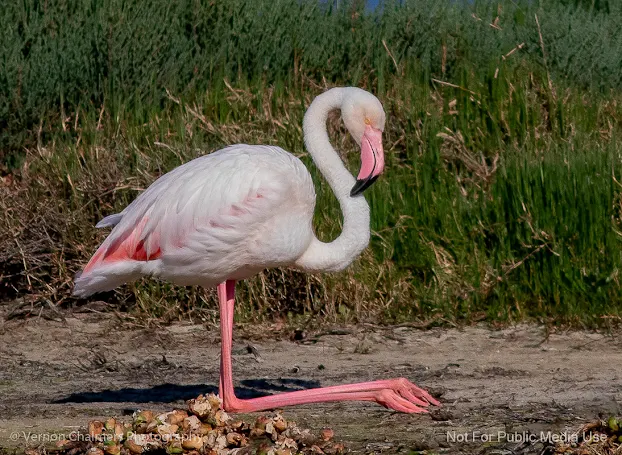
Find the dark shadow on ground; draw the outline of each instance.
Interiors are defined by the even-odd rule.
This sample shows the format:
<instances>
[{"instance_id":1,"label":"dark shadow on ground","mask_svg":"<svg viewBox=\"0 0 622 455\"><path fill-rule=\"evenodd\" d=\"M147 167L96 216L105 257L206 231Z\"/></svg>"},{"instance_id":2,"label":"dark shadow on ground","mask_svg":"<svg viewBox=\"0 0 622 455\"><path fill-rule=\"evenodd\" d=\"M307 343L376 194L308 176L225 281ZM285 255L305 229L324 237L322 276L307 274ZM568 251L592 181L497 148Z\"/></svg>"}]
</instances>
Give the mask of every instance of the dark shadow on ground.
<instances>
[{"instance_id":1,"label":"dark shadow on ground","mask_svg":"<svg viewBox=\"0 0 622 455\"><path fill-rule=\"evenodd\" d=\"M218 388L213 385L182 385L168 383L146 388L126 388L115 390L104 390L96 392L83 392L73 393L66 397L51 402L53 403L83 403L106 402L165 403L188 400L196 397L200 394L218 393ZM242 386L236 388L236 396L243 399L254 398L275 393L294 391L320 387L319 381L289 378L280 378L278 379L253 379L241 381Z\"/></svg>"}]
</instances>

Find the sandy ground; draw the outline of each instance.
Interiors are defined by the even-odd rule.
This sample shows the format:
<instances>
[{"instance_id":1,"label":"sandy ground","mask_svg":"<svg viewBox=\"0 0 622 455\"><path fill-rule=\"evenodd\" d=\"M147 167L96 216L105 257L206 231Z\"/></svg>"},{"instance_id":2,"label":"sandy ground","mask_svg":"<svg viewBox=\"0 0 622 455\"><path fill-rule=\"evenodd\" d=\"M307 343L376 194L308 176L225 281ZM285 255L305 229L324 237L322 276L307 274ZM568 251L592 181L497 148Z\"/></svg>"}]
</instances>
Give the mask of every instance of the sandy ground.
<instances>
[{"instance_id":1,"label":"sandy ground","mask_svg":"<svg viewBox=\"0 0 622 455\"><path fill-rule=\"evenodd\" d=\"M370 403L348 403L309 405L285 409L285 417L315 430L328 426L356 453L410 453L426 449L433 453L546 453L547 439L567 437L582 424L597 417L622 412L622 333L565 332L547 335L543 328L523 325L494 331L482 326L459 329L434 329L351 327L346 330L308 334L303 341L245 339L238 334L234 343L234 370L238 395L248 397L296 389L403 376L439 395L444 406L428 414L410 415L396 413ZM184 406L184 400L215 390L218 383L219 333L202 325L180 324L147 330L125 327L112 315L92 313L65 313L65 320L36 319L0 321L0 447L10 448L34 445L52 432L68 433L94 418L129 415L136 409L168 410Z\"/></svg>"}]
</instances>

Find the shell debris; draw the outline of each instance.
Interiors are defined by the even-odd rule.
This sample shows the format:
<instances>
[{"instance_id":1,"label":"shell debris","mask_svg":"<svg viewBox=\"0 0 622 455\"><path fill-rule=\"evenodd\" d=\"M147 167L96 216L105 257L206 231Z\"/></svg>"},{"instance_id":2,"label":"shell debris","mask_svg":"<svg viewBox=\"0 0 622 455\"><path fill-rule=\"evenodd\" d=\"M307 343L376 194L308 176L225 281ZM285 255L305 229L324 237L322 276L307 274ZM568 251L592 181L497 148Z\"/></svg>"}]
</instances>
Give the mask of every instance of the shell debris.
<instances>
[{"instance_id":1,"label":"shell debris","mask_svg":"<svg viewBox=\"0 0 622 455\"><path fill-rule=\"evenodd\" d=\"M149 453L172 455L306 455L315 454L338 455L348 452L345 446L333 440L334 434L333 429L325 428L315 434L310 430L298 427L296 423L288 420L279 412L259 416L252 422L234 419L221 409L222 402L218 396L209 393L187 401L187 410L178 409L158 414L148 410L135 411L130 422L124 422L112 417L104 421L92 420L70 440L59 441L55 446L30 449L32 455L56 454L61 455L137 455Z\"/></svg>"}]
</instances>

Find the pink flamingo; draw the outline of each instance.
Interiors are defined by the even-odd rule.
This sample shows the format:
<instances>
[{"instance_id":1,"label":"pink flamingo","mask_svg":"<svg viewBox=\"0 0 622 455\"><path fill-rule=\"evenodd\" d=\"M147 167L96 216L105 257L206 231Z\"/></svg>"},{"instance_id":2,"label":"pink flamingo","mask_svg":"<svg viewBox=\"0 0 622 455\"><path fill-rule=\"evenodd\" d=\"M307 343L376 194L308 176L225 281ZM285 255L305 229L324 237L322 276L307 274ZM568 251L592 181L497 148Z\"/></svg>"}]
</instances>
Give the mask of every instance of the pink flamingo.
<instances>
[{"instance_id":1,"label":"pink flamingo","mask_svg":"<svg viewBox=\"0 0 622 455\"><path fill-rule=\"evenodd\" d=\"M344 219L342 235L328 244L314 237L312 222L316 196L310 174L301 161L279 147L238 144L195 159L160 177L120 213L108 216L97 224L97 228L115 226L76 280L74 295L82 297L113 288L144 275L153 275L181 285L218 286L222 343L221 350L220 395L225 410L232 412L251 412L299 404L351 400L374 401L388 408L409 413L424 412L429 404L440 405L429 393L403 378L312 389L244 400L237 398L234 393L231 357L235 283L267 268L289 266L308 271L338 271L348 266L368 244L370 236L369 207L361 193L383 172L384 156L382 143L385 115L379 99L364 90L350 87L332 89L315 98L305 115L303 125L305 144L315 163L328 182L340 203ZM330 144L326 128L327 114L340 108L345 126L361 148L362 167L356 181Z\"/></svg>"}]
</instances>

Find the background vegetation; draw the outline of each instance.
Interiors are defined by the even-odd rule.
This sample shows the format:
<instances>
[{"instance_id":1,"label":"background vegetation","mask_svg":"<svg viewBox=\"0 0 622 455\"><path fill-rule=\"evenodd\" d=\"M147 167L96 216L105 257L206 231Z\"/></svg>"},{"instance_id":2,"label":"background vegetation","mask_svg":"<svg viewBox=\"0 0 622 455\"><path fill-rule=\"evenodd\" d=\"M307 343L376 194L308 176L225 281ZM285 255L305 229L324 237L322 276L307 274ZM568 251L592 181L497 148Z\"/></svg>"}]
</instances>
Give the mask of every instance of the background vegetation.
<instances>
[{"instance_id":1,"label":"background vegetation","mask_svg":"<svg viewBox=\"0 0 622 455\"><path fill-rule=\"evenodd\" d=\"M22 0L0 10L0 261L0 299L36 303L79 303L71 298L72 279L107 233L92 228L101 217L120 210L158 176L189 159L235 142L277 144L302 157L312 170L318 191L317 232L323 240L336 236L341 228L338 205L303 149L300 121L313 96L334 85L358 85L378 94L389 116L385 142L387 173L366 196L372 207L372 245L355 265L342 274L313 276L285 270L268 271L242 285L238 308L241 320L302 317L346 321L512 321L530 317L549 322L595 325L619 320L621 311L621 170L622 4L600 0L467 2L424 0L384 3L374 12L357 2L341 2L339 9L312 1L195 0L169 1ZM215 314L214 293L147 280L95 298L116 301L135 313L169 319L184 317L211 317ZM355 146L336 117L329 124L334 143L356 169Z\"/></svg>"}]
</instances>

